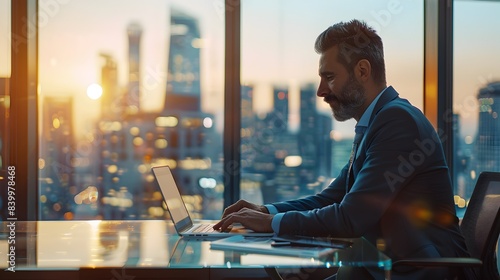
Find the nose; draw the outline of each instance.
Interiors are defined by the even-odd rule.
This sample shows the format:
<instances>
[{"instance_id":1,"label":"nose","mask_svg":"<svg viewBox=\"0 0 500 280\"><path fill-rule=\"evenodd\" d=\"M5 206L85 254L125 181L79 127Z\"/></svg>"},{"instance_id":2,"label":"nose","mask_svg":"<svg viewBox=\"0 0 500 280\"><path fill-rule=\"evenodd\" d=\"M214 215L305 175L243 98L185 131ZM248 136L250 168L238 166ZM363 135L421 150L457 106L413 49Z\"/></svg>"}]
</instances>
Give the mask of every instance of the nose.
<instances>
[{"instance_id":1,"label":"nose","mask_svg":"<svg viewBox=\"0 0 500 280\"><path fill-rule=\"evenodd\" d=\"M325 82L324 82L322 78L321 80L317 90L317 96L319 97L323 97L327 95L329 91L328 87L327 87Z\"/></svg>"}]
</instances>

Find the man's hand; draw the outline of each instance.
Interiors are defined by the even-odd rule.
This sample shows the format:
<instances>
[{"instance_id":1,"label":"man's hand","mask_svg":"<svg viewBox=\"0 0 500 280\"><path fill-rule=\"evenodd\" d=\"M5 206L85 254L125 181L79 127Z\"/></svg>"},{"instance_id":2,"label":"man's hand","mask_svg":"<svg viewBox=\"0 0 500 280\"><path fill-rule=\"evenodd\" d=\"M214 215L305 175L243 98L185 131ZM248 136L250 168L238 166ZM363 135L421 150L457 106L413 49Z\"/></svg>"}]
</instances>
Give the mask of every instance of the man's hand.
<instances>
[{"instance_id":1,"label":"man's hand","mask_svg":"<svg viewBox=\"0 0 500 280\"><path fill-rule=\"evenodd\" d=\"M270 214L269 213L266 207L262 205L257 205L252 203L245 200L240 200L235 203L236 204L231 205L224 210L222 218L224 218L227 216L232 213L237 212L244 208L250 209L261 212L266 214Z\"/></svg>"},{"instance_id":2,"label":"man's hand","mask_svg":"<svg viewBox=\"0 0 500 280\"><path fill-rule=\"evenodd\" d=\"M273 215L254 209L246 208L240 208L240 211L227 213L228 209L236 205L235 204L225 209L223 217L218 223L214 225L214 229L219 230L223 232L227 230L228 227L234 223L240 223L246 228L250 229L256 232L274 232L271 225L272 223ZM255 206L257 205L251 204Z\"/></svg>"}]
</instances>

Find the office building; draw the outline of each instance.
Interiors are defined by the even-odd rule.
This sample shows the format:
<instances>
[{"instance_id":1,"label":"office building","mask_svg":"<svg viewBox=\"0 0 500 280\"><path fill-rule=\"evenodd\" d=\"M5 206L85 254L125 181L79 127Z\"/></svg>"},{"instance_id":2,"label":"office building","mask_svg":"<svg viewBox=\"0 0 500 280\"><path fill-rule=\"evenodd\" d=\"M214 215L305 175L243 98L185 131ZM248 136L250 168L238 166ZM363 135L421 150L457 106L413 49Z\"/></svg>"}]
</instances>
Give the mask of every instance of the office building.
<instances>
[{"instance_id":1,"label":"office building","mask_svg":"<svg viewBox=\"0 0 500 280\"><path fill-rule=\"evenodd\" d=\"M314 181L321 174L329 174L331 171L332 154L331 149L332 142L330 135L332 128L332 121L330 116L325 116L319 113L316 109L317 96L316 95L316 88L313 84L309 84L302 87L300 91L300 127L299 140L300 153L302 157L302 167L308 170L309 181Z\"/></svg>"},{"instance_id":2,"label":"office building","mask_svg":"<svg viewBox=\"0 0 500 280\"><path fill-rule=\"evenodd\" d=\"M500 171L500 120L499 116L500 110L500 82L492 82L480 89L477 96L479 109L478 128L477 134L475 138L474 149L474 154L475 158L473 168L478 176L480 171ZM472 188L468 192L472 193Z\"/></svg>"},{"instance_id":3,"label":"office building","mask_svg":"<svg viewBox=\"0 0 500 280\"><path fill-rule=\"evenodd\" d=\"M256 117L253 111L253 86L243 85L241 87L241 162L242 168L244 172L251 172L252 167L256 154L255 140L256 142L257 140L255 137L255 127Z\"/></svg>"},{"instance_id":4,"label":"office building","mask_svg":"<svg viewBox=\"0 0 500 280\"><path fill-rule=\"evenodd\" d=\"M104 196L101 213L105 219L142 219L165 216L164 209L158 213L158 209L162 209L162 199L150 170L150 166L167 164L172 168L175 177L183 195L190 196L187 200L193 206L192 210L194 215L200 217L207 213L201 213L202 209L209 209L209 198L215 196L206 194L215 191L215 185L223 179L213 173L219 151L210 146L217 136L213 124L213 116L199 112L179 111L171 111L158 113L142 113L126 118L124 122L110 121L100 121L99 128L101 135L100 182L99 189Z\"/></svg>"},{"instance_id":5,"label":"office building","mask_svg":"<svg viewBox=\"0 0 500 280\"><path fill-rule=\"evenodd\" d=\"M129 61L128 91L126 95L125 102L125 109L127 114L134 114L140 111L141 85L140 81L141 77L141 44L142 28L139 24L134 22L128 25L127 30L129 48L128 51Z\"/></svg>"},{"instance_id":6,"label":"office building","mask_svg":"<svg viewBox=\"0 0 500 280\"><path fill-rule=\"evenodd\" d=\"M116 118L121 116L123 108L123 106L121 106L121 102L123 102L123 97L119 95L118 80L118 72L116 60L109 54L105 53L101 53L100 56L103 60L103 64L101 68L101 79L102 95L100 99L101 101L101 118Z\"/></svg>"},{"instance_id":7,"label":"office building","mask_svg":"<svg viewBox=\"0 0 500 280\"><path fill-rule=\"evenodd\" d=\"M275 116L275 122L274 126L278 133L287 131L288 127L289 117L289 93L287 88L279 86L275 86L273 89L273 100L274 102L273 113Z\"/></svg>"},{"instance_id":8,"label":"office building","mask_svg":"<svg viewBox=\"0 0 500 280\"><path fill-rule=\"evenodd\" d=\"M171 9L170 26L170 35L168 59L168 69L167 86L164 109L171 110L200 111L201 107L200 63L200 56L201 38L198 21L196 18L176 9Z\"/></svg>"},{"instance_id":9,"label":"office building","mask_svg":"<svg viewBox=\"0 0 500 280\"><path fill-rule=\"evenodd\" d=\"M176 10L171 11L171 26L172 32L169 48L169 59L167 80L169 84L165 98L165 107L159 112L139 112L131 113L127 109L128 103L124 104L125 113L119 118L104 118L97 124L98 136L101 140L98 155L99 167L97 188L104 198L100 200L99 215L106 219L133 219L164 218L168 215L162 205L162 198L150 170L150 166L169 164L194 217L217 218L220 214L214 210L213 200L222 195L216 191L216 186L222 183L222 166L219 161L222 150L216 146L218 135L215 129L214 115L201 112L200 102L199 65L199 49L192 47L193 40L200 40L197 19ZM114 81L114 62L108 58L108 62L102 69L103 81L112 86ZM129 38L132 33L136 47L142 31L136 24L128 27ZM140 61L138 48L130 48L137 51L132 52L129 69L138 69L136 62ZM133 71L138 75L137 80L141 80L139 71ZM191 77L198 77L195 82ZM131 72L129 77L135 77Z\"/></svg>"},{"instance_id":10,"label":"office building","mask_svg":"<svg viewBox=\"0 0 500 280\"><path fill-rule=\"evenodd\" d=\"M452 118L453 126L453 142L454 148L453 167L452 180L454 187L454 194L455 194L461 197L469 197L473 189L474 181L470 179L470 174L467 170L471 164L472 148L470 143L466 143L464 137L461 137L462 133L461 128L461 119L459 114L453 114Z\"/></svg>"}]
</instances>

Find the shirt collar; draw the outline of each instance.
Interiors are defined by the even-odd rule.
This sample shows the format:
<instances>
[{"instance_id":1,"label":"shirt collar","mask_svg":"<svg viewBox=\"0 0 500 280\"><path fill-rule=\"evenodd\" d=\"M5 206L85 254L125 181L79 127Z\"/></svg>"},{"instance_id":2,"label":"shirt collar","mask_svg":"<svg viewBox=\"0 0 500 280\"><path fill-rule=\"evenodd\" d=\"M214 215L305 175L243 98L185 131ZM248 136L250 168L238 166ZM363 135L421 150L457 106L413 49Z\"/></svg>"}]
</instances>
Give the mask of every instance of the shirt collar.
<instances>
[{"instance_id":1,"label":"shirt collar","mask_svg":"<svg viewBox=\"0 0 500 280\"><path fill-rule=\"evenodd\" d=\"M356 125L356 127L363 127L367 128L369 125L370 118L373 112L375 106L378 101L383 93L387 88L387 87L383 89L371 103L367 108Z\"/></svg>"}]
</instances>

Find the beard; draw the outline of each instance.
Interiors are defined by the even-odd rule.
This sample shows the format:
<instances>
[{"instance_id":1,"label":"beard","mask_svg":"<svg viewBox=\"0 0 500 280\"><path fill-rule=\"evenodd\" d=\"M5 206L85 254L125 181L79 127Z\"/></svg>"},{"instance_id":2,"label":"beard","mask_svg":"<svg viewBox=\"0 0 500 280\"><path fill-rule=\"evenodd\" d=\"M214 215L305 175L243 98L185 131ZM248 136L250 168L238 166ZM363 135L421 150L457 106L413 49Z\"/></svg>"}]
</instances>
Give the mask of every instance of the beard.
<instances>
[{"instance_id":1,"label":"beard","mask_svg":"<svg viewBox=\"0 0 500 280\"><path fill-rule=\"evenodd\" d=\"M340 91L338 95L331 94L324 99L330 106L332 110L334 118L338 121L345 121L350 119L354 117L358 112L360 108L366 100L366 96L365 91L361 84L355 79L353 75L349 75L349 80L343 87Z\"/></svg>"}]
</instances>

